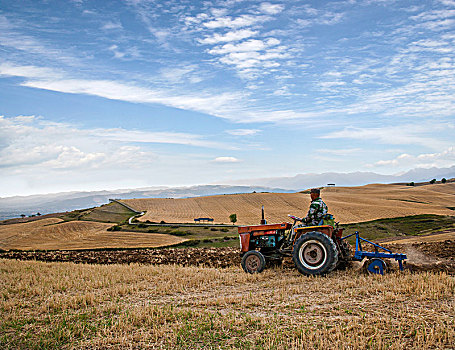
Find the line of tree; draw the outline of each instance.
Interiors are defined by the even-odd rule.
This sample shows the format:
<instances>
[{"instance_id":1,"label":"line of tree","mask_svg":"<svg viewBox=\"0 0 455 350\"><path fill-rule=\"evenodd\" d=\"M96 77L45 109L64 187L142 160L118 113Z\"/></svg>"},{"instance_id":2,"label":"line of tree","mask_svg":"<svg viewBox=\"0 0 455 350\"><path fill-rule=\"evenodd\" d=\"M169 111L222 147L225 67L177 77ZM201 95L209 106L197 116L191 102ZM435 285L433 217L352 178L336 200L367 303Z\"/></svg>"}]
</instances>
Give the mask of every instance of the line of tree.
<instances>
[{"instance_id":1,"label":"line of tree","mask_svg":"<svg viewBox=\"0 0 455 350\"><path fill-rule=\"evenodd\" d=\"M428 182L431 184L435 184L437 180L435 179L433 179ZM441 181L441 183L445 184L447 181L447 179L446 178L442 178ZM415 183L414 182L410 182L410 183L405 184L408 186L415 186Z\"/></svg>"}]
</instances>

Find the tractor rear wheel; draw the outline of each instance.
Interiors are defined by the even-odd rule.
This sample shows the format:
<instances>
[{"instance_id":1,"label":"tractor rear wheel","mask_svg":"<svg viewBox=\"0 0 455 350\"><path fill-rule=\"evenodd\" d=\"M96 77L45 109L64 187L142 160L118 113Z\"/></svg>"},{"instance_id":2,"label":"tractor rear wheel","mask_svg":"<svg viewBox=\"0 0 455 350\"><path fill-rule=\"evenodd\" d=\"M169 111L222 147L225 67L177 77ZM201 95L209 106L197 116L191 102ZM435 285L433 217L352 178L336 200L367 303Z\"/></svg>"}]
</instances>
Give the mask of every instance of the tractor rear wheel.
<instances>
[{"instance_id":1,"label":"tractor rear wheel","mask_svg":"<svg viewBox=\"0 0 455 350\"><path fill-rule=\"evenodd\" d=\"M253 274L254 273L258 273L262 272L265 268L266 266L266 262L265 258L262 253L258 251L252 250L254 251L248 251L243 257L241 261L241 265L245 272Z\"/></svg>"},{"instance_id":2,"label":"tractor rear wheel","mask_svg":"<svg viewBox=\"0 0 455 350\"><path fill-rule=\"evenodd\" d=\"M306 275L321 275L329 273L337 266L338 260L338 252L335 244L331 238L320 232L313 231L303 235L298 239L294 245L292 254L294 263L299 272Z\"/></svg>"}]
</instances>

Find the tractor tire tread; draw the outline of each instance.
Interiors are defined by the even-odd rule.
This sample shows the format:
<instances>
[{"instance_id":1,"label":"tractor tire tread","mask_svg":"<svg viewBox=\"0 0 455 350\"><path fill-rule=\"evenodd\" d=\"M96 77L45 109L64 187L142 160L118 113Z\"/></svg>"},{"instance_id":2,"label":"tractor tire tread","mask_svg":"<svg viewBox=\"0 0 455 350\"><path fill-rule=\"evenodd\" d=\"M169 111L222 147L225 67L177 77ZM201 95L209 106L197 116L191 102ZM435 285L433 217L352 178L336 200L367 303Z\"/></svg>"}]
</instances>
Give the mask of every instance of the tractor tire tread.
<instances>
[{"instance_id":1,"label":"tractor tire tread","mask_svg":"<svg viewBox=\"0 0 455 350\"><path fill-rule=\"evenodd\" d=\"M299 272L306 275L323 275L327 274L331 272L337 267L338 263L338 250L334 241L328 236L320 232L312 231L305 234L298 238L294 246L293 252L292 254L294 263ZM298 248L302 242L306 240L312 238L322 243L324 240L327 244L327 248L331 249L331 254L327 254L329 259L331 255L332 256L331 260L328 265L324 266L317 270L311 271L302 267L298 258Z\"/></svg>"}]
</instances>

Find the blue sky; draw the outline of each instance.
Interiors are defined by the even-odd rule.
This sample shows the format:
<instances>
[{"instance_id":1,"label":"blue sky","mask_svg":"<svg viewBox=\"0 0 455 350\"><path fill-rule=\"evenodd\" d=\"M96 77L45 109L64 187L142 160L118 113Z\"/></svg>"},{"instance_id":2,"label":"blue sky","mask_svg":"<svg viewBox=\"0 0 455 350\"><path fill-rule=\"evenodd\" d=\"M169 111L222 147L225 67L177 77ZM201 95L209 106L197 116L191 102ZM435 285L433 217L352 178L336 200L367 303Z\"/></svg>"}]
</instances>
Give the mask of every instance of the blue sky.
<instances>
[{"instance_id":1,"label":"blue sky","mask_svg":"<svg viewBox=\"0 0 455 350\"><path fill-rule=\"evenodd\" d=\"M240 179L294 175L300 173L370 171L391 175L417 167L445 167L455 164L455 0L415 1L378 0L374 1L144 1L10 1L0 3L0 197L64 191L222 183Z\"/></svg>"}]
</instances>

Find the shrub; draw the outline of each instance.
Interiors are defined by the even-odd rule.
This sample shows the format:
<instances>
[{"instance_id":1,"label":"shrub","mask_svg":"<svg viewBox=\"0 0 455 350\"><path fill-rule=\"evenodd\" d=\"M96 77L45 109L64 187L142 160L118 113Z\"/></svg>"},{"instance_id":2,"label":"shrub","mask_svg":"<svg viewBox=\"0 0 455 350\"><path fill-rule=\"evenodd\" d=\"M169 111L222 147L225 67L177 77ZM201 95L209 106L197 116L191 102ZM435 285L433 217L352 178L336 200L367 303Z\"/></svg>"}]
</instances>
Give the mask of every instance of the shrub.
<instances>
[{"instance_id":1,"label":"shrub","mask_svg":"<svg viewBox=\"0 0 455 350\"><path fill-rule=\"evenodd\" d=\"M227 232L230 230L227 228L223 228L219 230L223 232Z\"/></svg>"},{"instance_id":2,"label":"shrub","mask_svg":"<svg viewBox=\"0 0 455 350\"><path fill-rule=\"evenodd\" d=\"M120 227L122 226L117 225L113 226L107 229L107 231L119 231L123 228Z\"/></svg>"},{"instance_id":3,"label":"shrub","mask_svg":"<svg viewBox=\"0 0 455 350\"><path fill-rule=\"evenodd\" d=\"M436 179L432 179L430 182L430 184L434 184L436 181Z\"/></svg>"},{"instance_id":4,"label":"shrub","mask_svg":"<svg viewBox=\"0 0 455 350\"><path fill-rule=\"evenodd\" d=\"M413 186L416 184L413 182L411 182L406 185L408 186Z\"/></svg>"},{"instance_id":5,"label":"shrub","mask_svg":"<svg viewBox=\"0 0 455 350\"><path fill-rule=\"evenodd\" d=\"M447 179L446 181L446 178L442 178L441 181L441 183L444 183L442 184L446 183Z\"/></svg>"},{"instance_id":6,"label":"shrub","mask_svg":"<svg viewBox=\"0 0 455 350\"><path fill-rule=\"evenodd\" d=\"M230 220L234 225L236 221L237 223L237 216L234 212L234 214L231 214L229 217Z\"/></svg>"},{"instance_id":7,"label":"shrub","mask_svg":"<svg viewBox=\"0 0 455 350\"><path fill-rule=\"evenodd\" d=\"M189 235L189 233L185 231L178 230L174 230L170 232L171 235L178 236L185 236Z\"/></svg>"},{"instance_id":8,"label":"shrub","mask_svg":"<svg viewBox=\"0 0 455 350\"><path fill-rule=\"evenodd\" d=\"M213 227L209 229L211 230L209 231L218 231L218 229Z\"/></svg>"}]
</instances>

